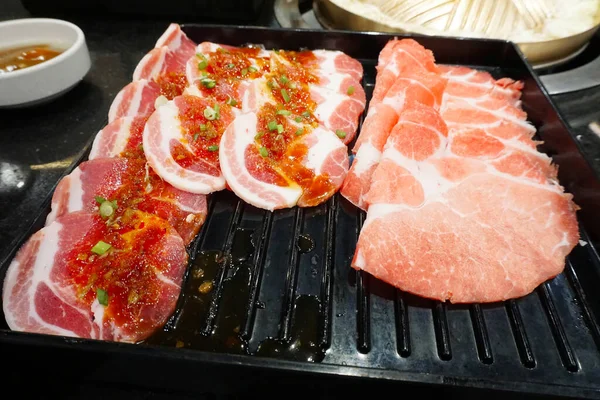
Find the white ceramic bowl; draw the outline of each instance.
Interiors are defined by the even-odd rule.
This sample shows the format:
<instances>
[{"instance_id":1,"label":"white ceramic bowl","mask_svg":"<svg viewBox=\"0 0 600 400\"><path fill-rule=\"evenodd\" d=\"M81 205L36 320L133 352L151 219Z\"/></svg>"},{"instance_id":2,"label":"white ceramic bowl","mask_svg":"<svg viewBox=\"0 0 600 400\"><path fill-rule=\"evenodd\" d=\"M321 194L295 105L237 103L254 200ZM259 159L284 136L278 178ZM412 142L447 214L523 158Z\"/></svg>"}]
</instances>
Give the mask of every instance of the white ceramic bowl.
<instances>
[{"instance_id":1,"label":"white ceramic bowl","mask_svg":"<svg viewBox=\"0 0 600 400\"><path fill-rule=\"evenodd\" d=\"M0 50L9 49L22 46L46 44L64 51L56 57L36 65L6 73L0 73L0 107L20 107L36 104L54 99L72 88L85 77L91 66L91 62L89 53L82 30L72 23L56 19L36 18L0 21Z\"/></svg>"}]
</instances>

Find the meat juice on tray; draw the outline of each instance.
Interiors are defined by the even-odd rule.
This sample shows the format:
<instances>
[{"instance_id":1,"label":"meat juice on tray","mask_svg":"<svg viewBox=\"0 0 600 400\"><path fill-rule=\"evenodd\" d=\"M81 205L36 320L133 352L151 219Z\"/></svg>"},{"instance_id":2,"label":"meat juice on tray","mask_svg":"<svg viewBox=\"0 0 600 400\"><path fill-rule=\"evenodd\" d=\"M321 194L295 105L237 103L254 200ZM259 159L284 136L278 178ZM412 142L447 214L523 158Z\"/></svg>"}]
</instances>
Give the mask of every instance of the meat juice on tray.
<instances>
[{"instance_id":1,"label":"meat juice on tray","mask_svg":"<svg viewBox=\"0 0 600 400\"><path fill-rule=\"evenodd\" d=\"M507 78L495 80L489 74L463 67L436 65L434 54L412 39L390 41L380 52L375 89L362 129L352 149L354 160L350 167L348 145L354 140L367 101L362 85L362 64L342 52L329 50L289 51L193 42L173 23L136 67L132 82L118 93L109 109L109 124L97 134L88 159L57 185L46 226L30 238L11 263L4 283L3 308L11 330L130 342L141 342L162 327L175 310L188 260L186 246L192 243L206 218L206 195L228 189L250 205L270 211L297 206L310 207L323 203L341 189L341 195L368 214L351 265L400 289L428 298L462 303L499 301L522 296L563 270L565 257L577 242L576 206L558 183L551 159L536 150L535 133L519 103L522 84Z\"/></svg>"}]
</instances>

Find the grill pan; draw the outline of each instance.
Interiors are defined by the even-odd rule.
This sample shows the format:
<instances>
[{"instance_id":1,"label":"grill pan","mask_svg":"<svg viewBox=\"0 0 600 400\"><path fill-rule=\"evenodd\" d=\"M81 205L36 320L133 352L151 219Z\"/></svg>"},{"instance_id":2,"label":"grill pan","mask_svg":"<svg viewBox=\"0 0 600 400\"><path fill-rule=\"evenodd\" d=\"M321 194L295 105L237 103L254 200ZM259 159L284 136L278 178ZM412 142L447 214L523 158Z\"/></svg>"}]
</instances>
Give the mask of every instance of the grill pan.
<instances>
[{"instance_id":1,"label":"grill pan","mask_svg":"<svg viewBox=\"0 0 600 400\"><path fill-rule=\"evenodd\" d=\"M514 394L600 398L600 327L597 323L600 311L600 260L596 248L600 234L600 182L540 82L516 46L506 41L334 31L319 31L189 24L181 27L194 42L210 41L232 45L261 44L267 48L296 49L338 49L361 61L365 71L363 84L369 98L374 87L376 58L386 42L393 37L413 37L434 53L437 63L469 66L524 81L523 106L544 144L540 147L558 163L560 181L580 207L581 244L570 253L563 273L524 298L495 304L451 305L412 296L349 267L364 215L337 194L322 206L268 212L248 205L227 191L210 195L208 220L189 249L191 260L178 308L165 327L142 344L125 344L9 331L2 314L0 321L0 345L2 361L13 359L13 382L40 369L46 377L59 373L45 363L52 356L74 361L60 368L60 374L70 373L70 381L78 379L215 393L245 394L258 387L264 392L292 383L305 383L293 391L333 390L338 395L410 384L469 393L485 390L509 391ZM1 280L18 247L43 226L49 208L51 192L30 226L11 246L15 249L0 264ZM213 290L203 295L198 289L201 281L213 281ZM91 140L71 168L68 173L88 156ZM41 362L27 362L24 354Z\"/></svg>"}]
</instances>

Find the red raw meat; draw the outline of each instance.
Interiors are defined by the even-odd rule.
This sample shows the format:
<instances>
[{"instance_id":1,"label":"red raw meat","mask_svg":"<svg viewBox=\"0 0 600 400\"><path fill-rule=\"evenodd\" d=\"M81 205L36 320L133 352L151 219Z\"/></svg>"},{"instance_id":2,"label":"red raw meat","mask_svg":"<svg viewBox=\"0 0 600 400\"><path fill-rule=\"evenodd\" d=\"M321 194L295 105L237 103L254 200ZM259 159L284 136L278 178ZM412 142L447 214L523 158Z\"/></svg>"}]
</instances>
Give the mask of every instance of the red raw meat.
<instances>
[{"instance_id":1,"label":"red raw meat","mask_svg":"<svg viewBox=\"0 0 600 400\"><path fill-rule=\"evenodd\" d=\"M155 101L160 95L160 86L153 81L142 79L137 81L132 82L121 89L114 99L109 110L108 121L110 123L121 117L136 116L148 116L155 110Z\"/></svg>"},{"instance_id":2,"label":"red raw meat","mask_svg":"<svg viewBox=\"0 0 600 400\"><path fill-rule=\"evenodd\" d=\"M207 211L206 199L204 195L194 194L178 190L162 180L147 167L144 160L123 158L99 158L94 160L83 162L75 170L60 181L53 195L51 212L47 218L47 225L65 214L82 210L90 212L97 211L100 204L95 198L99 196L110 201L116 201L120 210L131 208L150 213L167 221L181 236L185 244L190 243L197 234L205 219Z\"/></svg>"},{"instance_id":3,"label":"red raw meat","mask_svg":"<svg viewBox=\"0 0 600 400\"><path fill-rule=\"evenodd\" d=\"M148 116L137 116L133 117L122 117L115 120L110 123L97 133L87 160L92 160L97 158L131 156L138 157L143 156L141 149L143 132Z\"/></svg>"},{"instance_id":4,"label":"red raw meat","mask_svg":"<svg viewBox=\"0 0 600 400\"><path fill-rule=\"evenodd\" d=\"M7 271L3 287L3 311L10 329L17 331L126 342L141 341L163 326L175 309L188 257L181 237L164 220L142 212L129 210L121 216L119 229L110 229L105 221L97 214L78 212L66 214L33 235L18 252ZM100 240L113 247L100 256L91 251Z\"/></svg>"}]
</instances>

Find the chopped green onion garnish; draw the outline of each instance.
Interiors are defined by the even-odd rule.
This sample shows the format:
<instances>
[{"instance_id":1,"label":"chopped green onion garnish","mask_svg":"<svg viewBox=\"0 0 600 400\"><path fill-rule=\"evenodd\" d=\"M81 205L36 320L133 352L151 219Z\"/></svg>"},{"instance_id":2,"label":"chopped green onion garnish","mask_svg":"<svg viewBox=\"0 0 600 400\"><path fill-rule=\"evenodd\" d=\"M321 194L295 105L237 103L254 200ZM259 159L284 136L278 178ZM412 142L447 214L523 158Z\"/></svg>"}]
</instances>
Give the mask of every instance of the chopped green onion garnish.
<instances>
[{"instance_id":1,"label":"chopped green onion garnish","mask_svg":"<svg viewBox=\"0 0 600 400\"><path fill-rule=\"evenodd\" d=\"M214 120L216 117L216 111L212 108L208 106L207 106L204 111L204 115L206 119L210 120Z\"/></svg>"},{"instance_id":2,"label":"chopped green onion garnish","mask_svg":"<svg viewBox=\"0 0 600 400\"><path fill-rule=\"evenodd\" d=\"M337 129L335 133L336 133L336 135L340 138L344 138L346 137L346 133L343 130Z\"/></svg>"},{"instance_id":3,"label":"chopped green onion garnish","mask_svg":"<svg viewBox=\"0 0 600 400\"><path fill-rule=\"evenodd\" d=\"M257 68L256 68L252 66L251 66L247 69L251 72L256 72L258 71Z\"/></svg>"},{"instance_id":4,"label":"chopped green onion garnish","mask_svg":"<svg viewBox=\"0 0 600 400\"><path fill-rule=\"evenodd\" d=\"M102 255L108 251L112 246L106 242L100 241L95 244L91 250L94 254L95 253L99 255Z\"/></svg>"},{"instance_id":5,"label":"chopped green onion garnish","mask_svg":"<svg viewBox=\"0 0 600 400\"><path fill-rule=\"evenodd\" d=\"M206 69L207 65L208 64L206 60L204 60L198 63L198 68L199 70L203 70Z\"/></svg>"},{"instance_id":6,"label":"chopped green onion garnish","mask_svg":"<svg viewBox=\"0 0 600 400\"><path fill-rule=\"evenodd\" d=\"M347 94L350 95L354 94L355 90L355 87L351 85L352 86L349 86L347 90Z\"/></svg>"},{"instance_id":7,"label":"chopped green onion garnish","mask_svg":"<svg viewBox=\"0 0 600 400\"><path fill-rule=\"evenodd\" d=\"M261 147L259 150L260 155L263 157L267 157L269 155L268 151L265 147Z\"/></svg>"},{"instance_id":8,"label":"chopped green onion garnish","mask_svg":"<svg viewBox=\"0 0 600 400\"><path fill-rule=\"evenodd\" d=\"M215 87L216 83L213 79L207 78L202 78L200 81L205 87L210 89Z\"/></svg>"},{"instance_id":9,"label":"chopped green onion garnish","mask_svg":"<svg viewBox=\"0 0 600 400\"><path fill-rule=\"evenodd\" d=\"M255 136L255 140L258 140L263 137L264 133L265 132L262 131L258 132Z\"/></svg>"},{"instance_id":10,"label":"chopped green onion garnish","mask_svg":"<svg viewBox=\"0 0 600 400\"><path fill-rule=\"evenodd\" d=\"M281 93L283 97L283 98L286 103L290 101L290 97L288 93L285 89L281 89Z\"/></svg>"},{"instance_id":11,"label":"chopped green onion garnish","mask_svg":"<svg viewBox=\"0 0 600 400\"><path fill-rule=\"evenodd\" d=\"M220 118L220 107L218 103L217 102L214 106L215 114L215 119L219 120Z\"/></svg>"},{"instance_id":12,"label":"chopped green onion garnish","mask_svg":"<svg viewBox=\"0 0 600 400\"><path fill-rule=\"evenodd\" d=\"M303 116L307 118L310 117L310 112L306 111L302 113L302 117Z\"/></svg>"},{"instance_id":13,"label":"chopped green onion garnish","mask_svg":"<svg viewBox=\"0 0 600 400\"><path fill-rule=\"evenodd\" d=\"M291 112L287 110L283 109L282 110L278 110L277 113L279 115L286 115L286 116L291 114Z\"/></svg>"},{"instance_id":14,"label":"chopped green onion garnish","mask_svg":"<svg viewBox=\"0 0 600 400\"><path fill-rule=\"evenodd\" d=\"M295 116L295 121L299 123L302 122L302 118L298 116L296 118Z\"/></svg>"},{"instance_id":15,"label":"chopped green onion garnish","mask_svg":"<svg viewBox=\"0 0 600 400\"><path fill-rule=\"evenodd\" d=\"M107 200L100 196L95 196L95 199L97 203L101 204L105 202Z\"/></svg>"},{"instance_id":16,"label":"chopped green onion garnish","mask_svg":"<svg viewBox=\"0 0 600 400\"><path fill-rule=\"evenodd\" d=\"M274 120L270 121L269 121L267 125L270 131L273 131L277 129L277 122Z\"/></svg>"},{"instance_id":17,"label":"chopped green onion garnish","mask_svg":"<svg viewBox=\"0 0 600 400\"><path fill-rule=\"evenodd\" d=\"M108 295L106 291L102 289L98 288L97 288L96 292L98 301L101 305L106 306L108 305Z\"/></svg>"},{"instance_id":18,"label":"chopped green onion garnish","mask_svg":"<svg viewBox=\"0 0 600 400\"><path fill-rule=\"evenodd\" d=\"M243 68L241 72L242 76L246 76L248 74L248 70L247 68Z\"/></svg>"},{"instance_id":19,"label":"chopped green onion garnish","mask_svg":"<svg viewBox=\"0 0 600 400\"><path fill-rule=\"evenodd\" d=\"M304 133L304 129L303 128L299 128L295 133L296 136L299 136L303 134Z\"/></svg>"},{"instance_id":20,"label":"chopped green onion garnish","mask_svg":"<svg viewBox=\"0 0 600 400\"><path fill-rule=\"evenodd\" d=\"M292 89L296 89L297 87L296 83L294 82L289 82L288 87Z\"/></svg>"},{"instance_id":21,"label":"chopped green onion garnish","mask_svg":"<svg viewBox=\"0 0 600 400\"><path fill-rule=\"evenodd\" d=\"M112 203L108 201L103 201L99 208L99 212L101 217L106 218L110 217L114 212L115 207L113 207L113 203Z\"/></svg>"},{"instance_id":22,"label":"chopped green onion garnish","mask_svg":"<svg viewBox=\"0 0 600 400\"><path fill-rule=\"evenodd\" d=\"M288 83L289 81L289 79L284 75L282 75L280 79L280 80L284 85Z\"/></svg>"},{"instance_id":23,"label":"chopped green onion garnish","mask_svg":"<svg viewBox=\"0 0 600 400\"><path fill-rule=\"evenodd\" d=\"M267 86L271 89L273 89L275 86L274 82L270 80L267 82Z\"/></svg>"},{"instance_id":24,"label":"chopped green onion garnish","mask_svg":"<svg viewBox=\"0 0 600 400\"><path fill-rule=\"evenodd\" d=\"M205 57L204 55L200 53L196 53L196 55L199 59L200 58L204 59Z\"/></svg>"},{"instance_id":25,"label":"chopped green onion garnish","mask_svg":"<svg viewBox=\"0 0 600 400\"><path fill-rule=\"evenodd\" d=\"M199 127L201 131L206 131L207 129L207 125L205 124L200 124Z\"/></svg>"},{"instance_id":26,"label":"chopped green onion garnish","mask_svg":"<svg viewBox=\"0 0 600 400\"><path fill-rule=\"evenodd\" d=\"M193 140L196 141L197 141L198 137L199 137L199 133L195 133L193 137Z\"/></svg>"},{"instance_id":27,"label":"chopped green onion garnish","mask_svg":"<svg viewBox=\"0 0 600 400\"><path fill-rule=\"evenodd\" d=\"M235 68L235 64L231 63L227 65L227 68L231 69Z\"/></svg>"},{"instance_id":28,"label":"chopped green onion garnish","mask_svg":"<svg viewBox=\"0 0 600 400\"><path fill-rule=\"evenodd\" d=\"M213 152L217 151L219 148L219 146L217 145L210 145L212 146L208 146L208 151Z\"/></svg>"},{"instance_id":29,"label":"chopped green onion garnish","mask_svg":"<svg viewBox=\"0 0 600 400\"><path fill-rule=\"evenodd\" d=\"M237 105L237 101L234 99L230 97L229 99L228 97L227 104L231 106L235 106Z\"/></svg>"},{"instance_id":30,"label":"chopped green onion garnish","mask_svg":"<svg viewBox=\"0 0 600 400\"><path fill-rule=\"evenodd\" d=\"M284 130L284 129L283 125L279 124L278 123L277 128L278 133L282 133Z\"/></svg>"}]
</instances>

